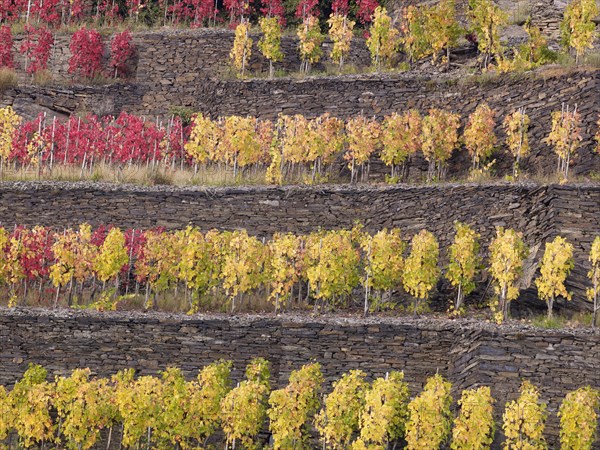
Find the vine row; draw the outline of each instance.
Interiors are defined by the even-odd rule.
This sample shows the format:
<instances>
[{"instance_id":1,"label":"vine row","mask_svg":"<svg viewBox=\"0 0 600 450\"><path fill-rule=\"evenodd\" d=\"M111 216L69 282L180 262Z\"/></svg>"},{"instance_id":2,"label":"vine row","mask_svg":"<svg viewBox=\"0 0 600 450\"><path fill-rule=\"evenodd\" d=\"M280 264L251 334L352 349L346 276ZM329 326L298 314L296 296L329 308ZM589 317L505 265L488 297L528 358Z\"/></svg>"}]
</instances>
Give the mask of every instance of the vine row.
<instances>
[{"instance_id":1,"label":"vine row","mask_svg":"<svg viewBox=\"0 0 600 450\"><path fill-rule=\"evenodd\" d=\"M438 449L445 444L454 450L489 449L495 437L494 401L489 387L485 386L462 391L455 416L452 411L451 383L438 374L429 378L421 392L412 398L402 371L394 371L369 383L363 370L352 370L334 382L331 392L323 396L323 376L319 363L308 364L290 374L288 386L271 391L269 362L257 357L247 366L245 379L232 389L230 361L220 360L201 369L195 379L187 382L179 368L168 368L159 377L143 376L135 378L133 369L124 370L109 378L92 378L90 369L75 369L70 376L47 381L47 370L32 364L10 392L0 385L0 437L11 449L15 436L21 446L27 448L53 443L67 449L86 450L106 439L108 449L113 441L125 448L205 448L208 442L215 446L218 432L222 431L227 449L240 444L246 449L263 448L264 443L259 434L265 427L267 420L273 449L307 448L311 430L315 429L324 447L335 449L383 449L398 445L409 450ZM524 380L518 399L507 402L502 418L505 450L547 449L544 431L548 412L537 387ZM559 407L561 449L591 449L596 437L599 391L588 386L568 393Z\"/></svg>"},{"instance_id":2,"label":"vine row","mask_svg":"<svg viewBox=\"0 0 600 450\"><path fill-rule=\"evenodd\" d=\"M152 121L123 112L116 118L109 116L102 118L91 115L82 118L73 116L65 122L40 114L35 120L23 121L10 107L0 108L0 171L5 167L37 169L40 176L62 165L80 165L82 173L93 173L94 167L103 164L120 167L133 164L165 169L211 167L224 167L236 177L245 171L265 169L264 182L278 184L300 179L308 184L326 181L343 160L347 164L352 182L368 179L370 161L377 155L389 169L388 182L397 182L406 179L411 159L420 153L429 164L427 181L444 178L446 165L453 153L464 146L472 159L471 176L489 173L495 161L490 158L501 146L495 133L495 112L483 102L468 118L461 137L459 131L461 123L459 114L439 109L430 109L425 117L415 110L387 115L381 122L361 115L344 121L326 114L310 120L300 115L291 116L281 115L274 121L238 116L225 117L214 120L200 113L193 116L189 125L176 115L166 122ZM565 181L582 139L581 117L576 106L563 105L562 109L551 113L552 129L545 141L554 148L558 160L558 173ZM530 151L528 131L530 119L523 108L504 117L505 147L514 159L513 180L519 177L523 160ZM599 116L595 150L600 153L600 120Z\"/></svg>"},{"instance_id":3,"label":"vine row","mask_svg":"<svg viewBox=\"0 0 600 450\"><path fill-rule=\"evenodd\" d=\"M194 227L171 232L160 229L122 231L118 228L102 226L94 230L86 223L76 229L55 230L38 226L32 228L16 227L12 232L0 227L0 281L8 292L8 304L12 306L33 301L50 306L66 305L101 309L116 309L120 303L143 296L145 309L160 308L166 298L177 302L176 309L195 312L202 308L235 311L261 299L271 304L275 311L312 304L316 311L348 306L350 299L363 296L363 313L397 306L393 296L405 291L413 300L413 305L404 307L417 314L428 309L428 300L442 276L439 243L431 232L423 230L413 236L408 246L399 229L384 229L374 234L366 233L359 224L352 229L320 231L305 235L276 233L269 241L248 235L246 231L209 231L205 233ZM487 272L496 290L489 303L495 321L501 322L509 318L509 304L518 298L520 290L519 280L529 253L520 233L499 227L488 248ZM455 315L465 311L465 298L474 291L481 274L483 261L479 234L467 225L457 221L453 241L447 250L448 264L442 275L455 289L456 297L447 306ZM549 319L557 298L572 299L564 284L574 265L572 244L558 235L554 240L547 242L535 283L539 298L547 303ZM588 298L593 304L594 322L600 305L600 235L591 246Z\"/></svg>"}]
</instances>

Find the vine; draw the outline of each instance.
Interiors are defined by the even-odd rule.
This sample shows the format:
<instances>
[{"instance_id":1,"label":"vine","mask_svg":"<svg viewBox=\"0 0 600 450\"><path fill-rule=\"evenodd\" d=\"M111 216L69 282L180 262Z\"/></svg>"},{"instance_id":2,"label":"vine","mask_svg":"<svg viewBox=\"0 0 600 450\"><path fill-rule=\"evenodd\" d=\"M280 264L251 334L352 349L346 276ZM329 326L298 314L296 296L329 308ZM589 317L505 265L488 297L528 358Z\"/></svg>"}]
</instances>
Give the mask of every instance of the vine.
<instances>
[{"instance_id":1,"label":"vine","mask_svg":"<svg viewBox=\"0 0 600 450\"><path fill-rule=\"evenodd\" d=\"M346 15L332 14L327 22L329 26L329 36L333 43L330 55L331 60L338 65L338 71L341 75L345 58L349 53L353 35L353 30L355 25L354 21L348 19Z\"/></svg>"},{"instance_id":2,"label":"vine","mask_svg":"<svg viewBox=\"0 0 600 450\"><path fill-rule=\"evenodd\" d=\"M381 134L381 141L382 149L380 153L380 157L384 164L391 167L390 182L406 178L407 174L408 163L413 155L415 155L421 148L422 144L421 140L422 136L422 118L417 110L412 109L401 114L393 113L385 118L382 125ZM400 173L396 170L400 165L401 169Z\"/></svg>"},{"instance_id":3,"label":"vine","mask_svg":"<svg viewBox=\"0 0 600 450\"><path fill-rule=\"evenodd\" d=\"M495 125L494 112L485 102L478 105L475 111L469 116L467 125L464 132L464 137L465 145L471 156L472 160L472 171L480 170L481 162L489 158L493 151L497 140L494 130Z\"/></svg>"},{"instance_id":4,"label":"vine","mask_svg":"<svg viewBox=\"0 0 600 450\"><path fill-rule=\"evenodd\" d=\"M324 443L334 449L343 449L348 447L354 434L359 430L359 418L365 403L365 395L368 385L364 379L365 373L359 370L351 370L334 383L332 392L326 396L323 407L316 417L316 427Z\"/></svg>"},{"instance_id":5,"label":"vine","mask_svg":"<svg viewBox=\"0 0 600 450\"><path fill-rule=\"evenodd\" d=\"M100 74L102 65L102 59L104 50L104 46L100 35L97 30L82 28L73 34L69 45L69 49L72 55L69 61L69 73L75 74L87 79L91 79Z\"/></svg>"},{"instance_id":6,"label":"vine","mask_svg":"<svg viewBox=\"0 0 600 450\"><path fill-rule=\"evenodd\" d=\"M374 12L372 23L370 30L370 36L366 39L366 44L370 51L373 65L375 69L379 72L383 66L389 65L392 59L397 53L400 43L399 32L392 25L391 17L387 14L387 9L378 5Z\"/></svg>"},{"instance_id":7,"label":"vine","mask_svg":"<svg viewBox=\"0 0 600 450\"><path fill-rule=\"evenodd\" d=\"M321 32L319 22L317 17L311 15L304 18L302 23L298 28L297 35L299 39L299 48L300 58L302 62L300 69L302 73L309 73L311 66L319 61L322 55L322 50L321 45L324 39L323 35Z\"/></svg>"},{"instance_id":8,"label":"vine","mask_svg":"<svg viewBox=\"0 0 600 450\"><path fill-rule=\"evenodd\" d=\"M556 296L562 296L567 300L571 300L571 294L566 290L565 283L566 279L573 267L573 245L567 242L564 238L557 236L553 241L545 243L545 251L541 262L540 275L535 281L539 297L547 302L548 310L548 319L553 318L553 306Z\"/></svg>"},{"instance_id":9,"label":"vine","mask_svg":"<svg viewBox=\"0 0 600 450\"><path fill-rule=\"evenodd\" d=\"M450 393L451 383L445 381L441 375L437 374L428 379L423 391L408 404L409 419L406 426L407 450L427 449L437 449L447 440L450 435L452 420L452 415L450 409L452 398Z\"/></svg>"},{"instance_id":10,"label":"vine","mask_svg":"<svg viewBox=\"0 0 600 450\"><path fill-rule=\"evenodd\" d=\"M542 450L548 448L543 435L546 417L546 404L539 402L539 390L528 381L524 381L521 386L519 399L507 402L503 418L503 430L505 437L503 450L515 450L527 448L533 450Z\"/></svg>"},{"instance_id":11,"label":"vine","mask_svg":"<svg viewBox=\"0 0 600 450\"><path fill-rule=\"evenodd\" d=\"M600 236L596 236L592 244L589 255L589 259L591 266L588 276L592 283L592 287L588 288L586 292L588 300L593 301L593 310L592 327L594 328L597 326L598 312L600 308Z\"/></svg>"},{"instance_id":12,"label":"vine","mask_svg":"<svg viewBox=\"0 0 600 450\"><path fill-rule=\"evenodd\" d=\"M439 249L439 245L434 235L426 230L421 230L418 234L414 235L411 241L411 250L409 255L405 260L403 282L404 288L414 299L413 314L415 315L419 312L422 300L428 299L430 293L436 285L440 275L440 271L438 267Z\"/></svg>"},{"instance_id":13,"label":"vine","mask_svg":"<svg viewBox=\"0 0 600 450\"><path fill-rule=\"evenodd\" d=\"M564 12L563 20L560 25L561 39L562 46L568 49L574 49L576 56L576 64L585 51L585 50L593 47L593 43L597 36L596 25L593 20L599 13L598 7L595 0L572 0L567 6Z\"/></svg>"},{"instance_id":14,"label":"vine","mask_svg":"<svg viewBox=\"0 0 600 450\"><path fill-rule=\"evenodd\" d=\"M422 132L422 150L425 158L429 164L427 180L429 182L437 178L440 180L444 178L444 166L446 161L451 157L452 153L458 146L459 142L458 129L460 125L460 115L438 109L430 109L427 116L423 119Z\"/></svg>"},{"instance_id":15,"label":"vine","mask_svg":"<svg viewBox=\"0 0 600 450\"><path fill-rule=\"evenodd\" d=\"M273 63L281 61L283 58L283 54L281 50L281 41L282 31L279 17L264 17L259 20L260 29L263 34L258 43L258 47L264 57L268 59L269 63L269 78L273 78L274 74L274 67Z\"/></svg>"},{"instance_id":16,"label":"vine","mask_svg":"<svg viewBox=\"0 0 600 450\"><path fill-rule=\"evenodd\" d=\"M408 410L409 392L408 385L404 380L404 373L395 371L387 374L384 378L378 378L374 380L371 387L365 392L365 403L360 415L360 432L358 440L354 442L352 448L356 450L371 448L387 448L389 443L399 441L405 434L405 429L409 414Z\"/></svg>"},{"instance_id":17,"label":"vine","mask_svg":"<svg viewBox=\"0 0 600 450\"><path fill-rule=\"evenodd\" d=\"M453 286L457 287L457 297L454 306L454 311L460 312L462 307L465 296L468 296L475 288L474 279L479 269L481 262L479 254L480 246L478 240L480 236L467 225L456 221L454 225L456 232L453 242L449 249L449 265L446 273L446 277Z\"/></svg>"},{"instance_id":18,"label":"vine","mask_svg":"<svg viewBox=\"0 0 600 450\"><path fill-rule=\"evenodd\" d=\"M518 297L519 293L518 281L523 269L523 265L527 252L527 248L522 239L522 235L511 229L505 229L499 226L496 231L496 236L490 245L489 249L490 257L490 273L496 284L496 292L499 297L497 304L493 301L491 305L495 320L499 323L508 319L509 313L509 304Z\"/></svg>"},{"instance_id":19,"label":"vine","mask_svg":"<svg viewBox=\"0 0 600 450\"><path fill-rule=\"evenodd\" d=\"M500 61L503 52L500 39L500 32L502 27L506 25L507 21L507 14L492 0L469 0L469 15L473 31L477 37L478 49L482 56L482 65L484 69L487 69L493 57Z\"/></svg>"},{"instance_id":20,"label":"vine","mask_svg":"<svg viewBox=\"0 0 600 450\"><path fill-rule=\"evenodd\" d=\"M246 372L246 379L240 383L222 399L220 416L223 430L226 436L227 444L235 446L235 442L239 440L245 448L250 449L257 448L256 437L261 428L266 417L268 392L270 388L270 378L268 362L261 358L257 358L248 365Z\"/></svg>"},{"instance_id":21,"label":"vine","mask_svg":"<svg viewBox=\"0 0 600 450\"><path fill-rule=\"evenodd\" d=\"M270 420L270 428L273 438L273 446L274 450L297 448L308 448L306 442L308 438L307 425L319 408L319 393L323 379L319 363L304 365L301 369L291 372L289 383L285 388L274 391L270 394L268 416Z\"/></svg>"},{"instance_id":22,"label":"vine","mask_svg":"<svg viewBox=\"0 0 600 450\"><path fill-rule=\"evenodd\" d=\"M491 395L491 389L487 386L483 386L475 389L464 390L459 401L460 413L458 417L454 420L454 424L451 447L452 450L472 450L476 449L487 450L489 449L493 441L495 429L495 423L493 415L493 399Z\"/></svg>"},{"instance_id":23,"label":"vine","mask_svg":"<svg viewBox=\"0 0 600 450\"><path fill-rule=\"evenodd\" d=\"M234 67L237 71L239 76L244 77L246 69L252 53L252 40L249 36L249 31L250 25L248 20L242 20L235 28L235 36L232 50L230 52L230 58Z\"/></svg>"},{"instance_id":24,"label":"vine","mask_svg":"<svg viewBox=\"0 0 600 450\"><path fill-rule=\"evenodd\" d=\"M503 124L506 135L506 143L515 160L513 166L513 177L517 179L520 172L520 163L522 158L527 156L530 150L528 136L528 130L530 122L530 118L525 112L525 108L520 108L520 109L506 116Z\"/></svg>"},{"instance_id":25,"label":"vine","mask_svg":"<svg viewBox=\"0 0 600 450\"><path fill-rule=\"evenodd\" d=\"M561 110L552 112L552 129L546 141L550 144L554 146L554 150L558 157L558 173L562 175L563 179L567 180L572 155L574 155L582 139L580 125L580 115L577 111L577 104L572 111L568 106L563 104Z\"/></svg>"},{"instance_id":26,"label":"vine","mask_svg":"<svg viewBox=\"0 0 600 450\"><path fill-rule=\"evenodd\" d=\"M351 171L351 183L355 182L358 177L358 168L361 168L361 179L364 183L368 178L370 157L376 151L380 144L381 128L380 124L374 119L369 119L361 115L351 119L346 123L346 129L348 146L343 158L349 162L348 167Z\"/></svg>"},{"instance_id":27,"label":"vine","mask_svg":"<svg viewBox=\"0 0 600 450\"><path fill-rule=\"evenodd\" d=\"M562 402L559 409L558 414L560 421L560 435L561 449L568 450L590 450L594 443L596 437L598 414L598 409L600 406L600 393L595 389L587 386L568 393Z\"/></svg>"}]
</instances>

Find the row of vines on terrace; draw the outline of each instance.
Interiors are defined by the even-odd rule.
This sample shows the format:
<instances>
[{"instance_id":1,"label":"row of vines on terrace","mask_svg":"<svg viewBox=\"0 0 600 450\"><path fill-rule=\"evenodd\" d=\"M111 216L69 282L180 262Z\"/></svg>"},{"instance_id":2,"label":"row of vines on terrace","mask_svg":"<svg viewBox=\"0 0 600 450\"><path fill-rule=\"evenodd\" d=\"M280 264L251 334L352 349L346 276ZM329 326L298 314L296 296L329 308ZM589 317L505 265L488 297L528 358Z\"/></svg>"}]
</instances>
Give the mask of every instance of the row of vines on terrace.
<instances>
[{"instance_id":1,"label":"row of vines on terrace","mask_svg":"<svg viewBox=\"0 0 600 450\"><path fill-rule=\"evenodd\" d=\"M72 34L69 48L71 53L68 72L74 76L86 79L93 79L103 73L103 59L105 51L102 37L98 31L84 27ZM33 76L46 72L54 43L54 37L50 31L43 27L26 26L23 40L18 47L18 52L25 56L24 71ZM127 76L128 66L135 50L132 41L132 35L128 30L114 35L110 43L110 57L108 63L108 77ZM0 68L13 70L16 66L13 53L14 42L10 26L5 25L0 28Z\"/></svg>"},{"instance_id":2,"label":"row of vines on terrace","mask_svg":"<svg viewBox=\"0 0 600 450\"><path fill-rule=\"evenodd\" d=\"M73 116L65 122L48 118L42 113L35 120L23 121L10 107L0 108L0 158L4 166L36 168L40 174L60 165L81 165L81 172L93 172L94 164L123 165L181 168L217 167L232 171L235 179L240 172L264 170L265 183L276 184L301 180L307 183L326 181L339 170L342 160L346 162L351 181L368 181L370 161L377 155L390 170L388 182L405 181L411 159L419 154L429 163L427 181L444 180L447 163L455 151L465 147L472 160L472 175L488 173L494 162L490 157L501 148L505 148L514 158L513 179L519 178L523 158L527 157L530 149L528 134L530 120L525 110L520 109L506 116L502 123L506 138L503 147L495 134L496 123L494 111L486 104L480 104L468 118L461 137L459 132L461 125L460 115L444 110L431 108L425 117L415 110L391 114L381 121L361 115L344 121L326 114L310 120L300 115L290 116L280 115L276 121L262 120L251 117L230 116L213 120L202 114L195 115L188 127L176 115L165 122L121 113L118 118L89 115L83 118ZM563 106L562 111L551 112L552 130L544 141L553 147L558 159L558 174L566 180L575 154L582 141L581 117L576 107ZM599 119L595 150L600 153L600 123Z\"/></svg>"},{"instance_id":3,"label":"row of vines on terrace","mask_svg":"<svg viewBox=\"0 0 600 450\"><path fill-rule=\"evenodd\" d=\"M359 225L351 230L320 231L308 235L276 234L268 241L251 236L244 231L211 231L204 233L192 227L170 233L159 229L145 231L103 227L93 230L85 223L78 230L66 229L61 232L38 226L31 229L17 227L12 233L0 227L0 280L9 293L9 306L19 305L28 294L42 304L58 306L60 299L65 305L114 310L128 296L144 293L145 308L160 308L156 294L181 300L178 307L193 313L209 305L218 310L228 308L232 312L257 300L268 301L277 311L287 307L307 308L311 303L315 310L349 306L351 298L364 298L364 312L397 305L391 294L403 291L412 297L413 303L403 306L415 314L427 310L427 301L441 279L439 243L431 232L423 230L413 236L408 246L399 229L384 229L374 234L365 233ZM498 228L496 236L490 244L487 271L497 290L490 303L494 320L501 322L509 317L509 303L519 297L519 280L529 251L520 234L511 229ZM448 264L442 274L457 291L449 309L459 314L464 311L466 297L473 292L480 277L483 262L478 234L467 225L456 222L456 233L447 253ZM573 266L573 245L559 236L547 244L540 265L540 273L535 282L540 299L548 304L548 316L552 317L554 303L557 298L572 299L564 284ZM600 307L600 236L594 240L589 257L591 266L588 299L593 302L594 316Z\"/></svg>"},{"instance_id":4,"label":"row of vines on terrace","mask_svg":"<svg viewBox=\"0 0 600 450\"><path fill-rule=\"evenodd\" d=\"M465 27L459 23L455 0L442 0L432 5L409 6L404 8L402 18L398 28L383 6L375 8L369 20L372 24L367 34L366 44L371 54L373 67L376 71L398 65L401 54L406 58L399 66L404 69L429 56L433 63L449 64L451 49L457 46L461 37L477 46L480 56L481 67L486 70L493 68L501 72L531 69L557 60L557 53L550 51L540 29L532 25L530 17L524 24L524 29L528 37L528 41L508 52L501 40L502 29L508 24L508 15L491 0L469 0L467 14L470 23ZM597 36L596 26L592 19L599 13L595 0L574 0L566 8L561 26L561 42L566 52L574 52L576 62L592 47ZM333 44L329 56L341 73L345 61L350 53L355 22L348 18L347 2L343 9L334 2L331 15L327 21L328 35ZM322 43L324 39L318 17L309 12L302 16L303 20L297 30L299 53L303 64L301 70L308 73L311 64L317 63L323 55ZM280 44L282 32L281 21L276 17L265 17L260 19L259 24L263 36L258 44L259 50L271 63L270 75L273 76L273 64L283 59ZM243 20L237 27L231 57L233 65L243 77L250 57L253 42L249 34L251 22Z\"/></svg>"},{"instance_id":5,"label":"row of vines on terrace","mask_svg":"<svg viewBox=\"0 0 600 450\"><path fill-rule=\"evenodd\" d=\"M449 448L453 450L489 449L494 439L497 424L493 416L495 402L487 385L462 391L455 416L452 411L451 383L438 374L429 378L422 391L412 398L402 371L394 371L369 383L363 370L352 370L333 383L332 392L323 396L323 377L319 363L308 364L291 373L288 386L271 391L269 362L257 357L247 367L245 380L231 388L231 361L218 361L203 368L195 379L187 382L178 368L167 368L160 377L146 376L135 378L133 370L122 371L110 378L91 378L89 369L77 369L68 377L56 377L55 381L48 383L46 370L40 366L31 366L9 392L0 385L0 437L12 447L14 436L24 448L54 443L69 449L88 449L101 442L103 432L109 449L112 440L125 448L203 448L222 430L227 449L241 445L247 449L261 448L265 440L258 435L268 426L273 449L301 449L310 445L310 431L316 429L324 448L361 450L365 449L382 450L394 445L411 450ZM504 436L503 450L531 449L540 450L547 448L544 432L548 412L536 386L524 381L517 399L506 403L501 425ZM587 386L568 393L559 407L561 450L590 450L596 438L599 392Z\"/></svg>"},{"instance_id":6,"label":"row of vines on terrace","mask_svg":"<svg viewBox=\"0 0 600 450\"><path fill-rule=\"evenodd\" d=\"M319 5L316 0L302 0L296 4L293 22L300 21L297 30L299 55L302 61L301 71L306 72L323 56L322 44L325 37L321 30L326 27L333 45L329 56L341 73L349 54L357 22L367 29L366 42L372 57L372 65L376 70L397 65L403 54L405 59L399 66L404 69L425 58L431 58L434 63L449 63L451 49L457 46L460 38L477 46L482 67L487 70L492 66L500 71L527 70L557 60L557 54L549 50L540 29L527 20L524 26L529 41L508 51L500 40L502 29L508 24L507 15L491 0L469 0L467 9L468 25L459 24L455 0L444 0L431 6L410 6L403 8L400 24L395 24L385 8L379 7L376 0L358 0L353 5L347 0L336 0L327 6ZM32 73L45 69L49 50L53 43L50 27L82 22L85 17L94 19L97 26L103 22L102 14L111 25L121 14L129 15L132 22L137 22L140 15L159 14L161 22L173 24L191 21L192 25L216 24L218 2L210 0L183 0L170 5L168 0L160 0L154 9L138 0L127 0L125 5L113 0L112 5L106 0L90 5L81 0L66 2L62 0L43 1L0 1L0 20L11 24L26 15L25 34L29 44L20 48L35 62L25 66ZM274 64L282 61L281 40L285 23L286 6L279 0L266 0L253 11L253 2L246 0L224 0L224 7L228 11L230 25L236 27L235 39L231 54L232 64L244 76L252 50L250 17L256 18L262 35L258 44L259 51L270 61L270 76L274 75ZM597 36L596 26L592 19L599 13L594 0L573 0L565 10L561 30L561 42L566 52L573 52L577 61L592 47ZM69 69L85 78L91 78L99 73L97 66L101 45L99 32L84 26L74 34L70 48L80 66L79 70ZM11 67L11 28L5 25L0 36L0 66ZM121 32L112 42L122 51L128 50L130 45ZM326 11L332 15L321 23L319 19ZM126 66L121 66L119 70L124 74ZM119 12L120 7L129 13Z\"/></svg>"},{"instance_id":7,"label":"row of vines on terrace","mask_svg":"<svg viewBox=\"0 0 600 450\"><path fill-rule=\"evenodd\" d=\"M226 0L216 2L212 0L155 0L148 2L137 0L13 0L0 3L1 22L12 24L24 23L58 28L92 22L95 26L114 26L124 23L131 26L139 25L148 26L189 26L194 28L227 24L232 27L249 18L256 19L260 17L276 17L283 26L290 21L296 23L306 17L319 17L330 11L346 13L365 26L370 22L374 11L378 4L377 0L337 0L320 3L314 0L303 0L296 2L290 2L279 0Z\"/></svg>"}]
</instances>

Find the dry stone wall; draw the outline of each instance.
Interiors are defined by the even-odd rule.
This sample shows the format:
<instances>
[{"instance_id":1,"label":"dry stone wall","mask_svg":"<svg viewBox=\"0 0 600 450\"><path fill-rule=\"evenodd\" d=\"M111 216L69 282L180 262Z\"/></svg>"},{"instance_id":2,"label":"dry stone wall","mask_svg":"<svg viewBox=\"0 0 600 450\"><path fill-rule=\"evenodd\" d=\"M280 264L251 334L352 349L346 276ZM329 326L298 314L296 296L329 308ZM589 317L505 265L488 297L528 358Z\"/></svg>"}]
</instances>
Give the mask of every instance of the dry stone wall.
<instances>
[{"instance_id":1,"label":"dry stone wall","mask_svg":"<svg viewBox=\"0 0 600 450\"><path fill-rule=\"evenodd\" d=\"M521 380L529 379L541 388L543 401L548 402L550 415L547 433L552 449L557 441L557 408L565 393L586 384L600 388L600 335L587 331L544 331L528 327L510 326L501 327L472 321L416 320L405 318L352 319L330 318L310 319L286 315L277 317L175 316L119 312L102 314L59 311L4 310L0 311L0 383L10 385L25 371L29 363L39 363L46 367L52 375L66 375L76 367L89 367L97 376L108 376L121 369L134 367L140 375L155 374L169 366L179 366L190 379L202 366L220 358L234 360L234 379L242 379L245 364L253 357L262 356L271 361L274 386L285 385L291 371L312 360L320 361L329 388L330 382L351 369L362 369L371 379L392 370L404 370L412 395L420 391L427 377L439 372L454 383L453 395L456 400L461 390L482 385L490 385L497 402L495 408L498 418L506 400L516 398Z\"/></svg>"},{"instance_id":2,"label":"dry stone wall","mask_svg":"<svg viewBox=\"0 0 600 450\"><path fill-rule=\"evenodd\" d=\"M512 227L523 231L531 242L545 238L551 229L553 213L549 211L556 196L554 186L542 187L531 185L449 185L414 187L402 186L379 187L357 186L279 187L201 188L147 187L77 183L1 183L0 188L0 223L8 228L16 224L67 227L86 221L93 225L108 224L123 227L151 228L157 226L178 229L193 223L204 230L245 228L254 235L269 236L276 232L306 233L322 227L328 229L352 226L357 219L372 231L387 227L399 227L411 234L423 228L431 228L446 245L449 241L454 219L469 222L488 239L496 226ZM570 211L578 209L577 201L563 206ZM580 187L583 192L597 192L600 188ZM593 204L590 209L600 210L600 204Z\"/></svg>"},{"instance_id":3,"label":"dry stone wall","mask_svg":"<svg viewBox=\"0 0 600 450\"><path fill-rule=\"evenodd\" d=\"M213 78L229 74L230 63L229 53L233 45L234 34L231 30L211 29L202 29L198 30L183 30L158 33L152 32L136 34L134 42L138 51L138 61L134 77L139 81L162 85L197 84L200 78ZM281 46L284 57L283 61L275 64L275 68L287 72L299 72L300 64L298 49L298 40L295 34L283 36ZM370 64L370 55L363 39L354 37L346 63L362 70ZM257 45L261 35L257 33L252 33L253 46L249 69L250 73L268 74L269 65L268 60L261 55ZM323 44L323 60L312 67L314 71L323 71L327 65L333 64L329 56L333 43L327 38Z\"/></svg>"},{"instance_id":4,"label":"dry stone wall","mask_svg":"<svg viewBox=\"0 0 600 450\"><path fill-rule=\"evenodd\" d=\"M52 87L20 86L8 89L0 94L0 106L12 106L18 114L27 120L35 119L40 113L45 113L50 117L54 116L64 120L72 114L86 115L90 113L98 115L118 115L120 111L127 110L134 104L140 96L140 89L138 85L124 84L115 84L107 86L83 86L79 85L60 87Z\"/></svg>"}]
</instances>

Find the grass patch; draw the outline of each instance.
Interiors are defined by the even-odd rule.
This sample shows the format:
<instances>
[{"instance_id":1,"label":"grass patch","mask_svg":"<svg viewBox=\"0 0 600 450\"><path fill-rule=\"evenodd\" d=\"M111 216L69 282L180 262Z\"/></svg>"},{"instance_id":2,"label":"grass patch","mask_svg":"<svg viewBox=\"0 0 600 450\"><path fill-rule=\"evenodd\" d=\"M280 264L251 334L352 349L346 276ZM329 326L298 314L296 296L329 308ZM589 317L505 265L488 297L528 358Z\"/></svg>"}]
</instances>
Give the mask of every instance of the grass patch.
<instances>
[{"instance_id":1,"label":"grass patch","mask_svg":"<svg viewBox=\"0 0 600 450\"><path fill-rule=\"evenodd\" d=\"M33 83L36 85L41 86L45 86L51 84L53 80L51 71L44 69L46 70L41 70L34 73L33 76Z\"/></svg>"},{"instance_id":2,"label":"grass patch","mask_svg":"<svg viewBox=\"0 0 600 450\"><path fill-rule=\"evenodd\" d=\"M232 168L217 164L208 166L200 166L196 168L187 166L182 167L178 165L152 164L112 165L100 162L95 164L90 169L87 165L83 168L79 165L55 165L51 170L46 166L40 171L34 166L24 168L4 167L0 176L0 181L64 181L68 182L85 181L132 184L149 186L162 185L185 186L204 186L215 187L245 185L265 185L266 167L252 167L240 171L234 176ZM286 184L306 184L310 182L311 172L308 168L297 167L294 172L286 176ZM340 181L332 171L324 174L324 178L318 181L335 183Z\"/></svg>"},{"instance_id":3,"label":"grass patch","mask_svg":"<svg viewBox=\"0 0 600 450\"><path fill-rule=\"evenodd\" d=\"M192 121L192 117L195 113L194 109L188 107L182 106L172 106L169 110L170 115L180 118L185 126L189 125Z\"/></svg>"},{"instance_id":4,"label":"grass patch","mask_svg":"<svg viewBox=\"0 0 600 450\"><path fill-rule=\"evenodd\" d=\"M586 327L588 328L592 326L593 318L593 314L590 312L577 312L570 318L569 323L575 327Z\"/></svg>"},{"instance_id":5,"label":"grass patch","mask_svg":"<svg viewBox=\"0 0 600 450\"><path fill-rule=\"evenodd\" d=\"M585 56L583 61L584 65L594 68L600 68L600 52L594 52L590 53Z\"/></svg>"},{"instance_id":6,"label":"grass patch","mask_svg":"<svg viewBox=\"0 0 600 450\"><path fill-rule=\"evenodd\" d=\"M576 65L575 58L568 53L566 52L559 52L557 56L556 61L560 66L568 68L572 68L576 67Z\"/></svg>"},{"instance_id":7,"label":"grass patch","mask_svg":"<svg viewBox=\"0 0 600 450\"><path fill-rule=\"evenodd\" d=\"M11 88L18 86L18 81L16 73L13 69L7 68L0 68L0 91L4 91Z\"/></svg>"},{"instance_id":8,"label":"grass patch","mask_svg":"<svg viewBox=\"0 0 600 450\"><path fill-rule=\"evenodd\" d=\"M532 7L532 3L528 0L522 0L516 2L514 9L511 10L509 24L523 26L527 20L531 15Z\"/></svg>"},{"instance_id":9,"label":"grass patch","mask_svg":"<svg viewBox=\"0 0 600 450\"><path fill-rule=\"evenodd\" d=\"M538 328L549 329L557 329L564 328L567 323L565 319L559 316L554 316L551 318L549 318L545 315L541 316L537 316L532 319L532 324Z\"/></svg>"}]
</instances>

